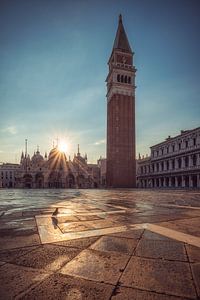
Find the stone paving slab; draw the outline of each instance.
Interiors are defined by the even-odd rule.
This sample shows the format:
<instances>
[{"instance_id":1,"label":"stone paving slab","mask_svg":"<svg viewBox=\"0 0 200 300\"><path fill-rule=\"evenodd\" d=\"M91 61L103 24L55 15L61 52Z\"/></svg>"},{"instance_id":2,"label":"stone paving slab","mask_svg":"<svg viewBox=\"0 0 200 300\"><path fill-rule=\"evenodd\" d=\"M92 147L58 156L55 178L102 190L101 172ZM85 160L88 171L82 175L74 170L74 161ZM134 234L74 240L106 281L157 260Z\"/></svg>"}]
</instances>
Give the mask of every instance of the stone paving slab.
<instances>
[{"instance_id":1,"label":"stone paving slab","mask_svg":"<svg viewBox=\"0 0 200 300\"><path fill-rule=\"evenodd\" d=\"M132 256L120 280L122 285L123 286L136 288L163 293L171 295L183 297L187 297L192 299L196 299L196 294L195 289L190 271L190 267L188 263L182 262L169 261L150 259L143 258Z\"/></svg>"},{"instance_id":2,"label":"stone paving slab","mask_svg":"<svg viewBox=\"0 0 200 300\"><path fill-rule=\"evenodd\" d=\"M198 296L200 299L200 263L196 263L191 265L192 271L192 272L194 279L195 284Z\"/></svg>"},{"instance_id":3,"label":"stone paving slab","mask_svg":"<svg viewBox=\"0 0 200 300\"><path fill-rule=\"evenodd\" d=\"M79 255L67 264L61 269L60 273L72 276L79 277L90 280L98 282L110 283L111 284L116 284L127 263L129 259L129 256L123 254L109 253L103 253L98 251L90 250L83 250Z\"/></svg>"},{"instance_id":4,"label":"stone paving slab","mask_svg":"<svg viewBox=\"0 0 200 300\"><path fill-rule=\"evenodd\" d=\"M8 236L0 237L0 249L9 249L23 247L38 245L42 244L41 243L40 239L38 234L33 234L33 235L15 236Z\"/></svg>"},{"instance_id":5,"label":"stone paving slab","mask_svg":"<svg viewBox=\"0 0 200 300\"><path fill-rule=\"evenodd\" d=\"M6 262L11 262L16 259L28 253L33 251L34 250L40 246L32 246L34 247L30 247L22 248L12 249L0 250L0 260Z\"/></svg>"},{"instance_id":6,"label":"stone paving slab","mask_svg":"<svg viewBox=\"0 0 200 300\"><path fill-rule=\"evenodd\" d=\"M34 299L41 300L47 299L50 300L57 300L55 299L64 300L109 300L113 290L114 286L106 284L94 282L79 278L77 281L77 278L59 274L54 274L42 282L41 284L24 295L23 294L23 299L30 300Z\"/></svg>"},{"instance_id":7,"label":"stone paving slab","mask_svg":"<svg viewBox=\"0 0 200 300\"><path fill-rule=\"evenodd\" d=\"M28 268L26 268L7 263L7 264L4 265L0 267L0 297L2 300L13 299L20 293L29 288L36 285L49 276L47 273L37 270L38 271Z\"/></svg>"},{"instance_id":8,"label":"stone paving slab","mask_svg":"<svg viewBox=\"0 0 200 300\"><path fill-rule=\"evenodd\" d=\"M136 255L141 257L154 258L158 258L170 260L181 261L188 261L187 255L185 249L184 244L171 240L172 241L160 240L146 240L142 238L140 241L136 250Z\"/></svg>"},{"instance_id":9,"label":"stone paving slab","mask_svg":"<svg viewBox=\"0 0 200 300\"><path fill-rule=\"evenodd\" d=\"M144 231L144 229L141 229L137 230L130 230L130 231L128 230L123 232L115 233L111 234L111 236L114 236L124 238L133 239L137 240L140 239L140 238Z\"/></svg>"},{"instance_id":10,"label":"stone paving slab","mask_svg":"<svg viewBox=\"0 0 200 300\"><path fill-rule=\"evenodd\" d=\"M92 245L91 244L90 249L106 252L115 251L113 252L123 253L128 255L132 255L138 243L138 240L128 239L126 239L118 237L106 236L104 236L99 239Z\"/></svg>"},{"instance_id":11,"label":"stone paving slab","mask_svg":"<svg viewBox=\"0 0 200 300\"><path fill-rule=\"evenodd\" d=\"M193 235L197 237L200 237L200 225L199 227L200 221L200 217L196 217L194 218L190 218L173 221L166 222L162 222L159 224L158 225L179 231L184 233ZM200 214L199 212L198 214Z\"/></svg>"},{"instance_id":12,"label":"stone paving slab","mask_svg":"<svg viewBox=\"0 0 200 300\"><path fill-rule=\"evenodd\" d=\"M191 262L200 262L200 248L198 247L197 247L190 245L186 244L186 248L190 263Z\"/></svg>"},{"instance_id":13,"label":"stone paving slab","mask_svg":"<svg viewBox=\"0 0 200 300\"><path fill-rule=\"evenodd\" d=\"M90 216L84 215L78 215L77 218L79 221L88 221L101 220L101 219L105 217L102 215L88 215Z\"/></svg>"},{"instance_id":14,"label":"stone paving slab","mask_svg":"<svg viewBox=\"0 0 200 300\"><path fill-rule=\"evenodd\" d=\"M155 293L156 292L144 291L141 290L130 288L121 287L116 289L114 294L111 298L111 300L187 300L188 298L179 297L161 294Z\"/></svg>"},{"instance_id":15,"label":"stone paving slab","mask_svg":"<svg viewBox=\"0 0 200 300\"><path fill-rule=\"evenodd\" d=\"M100 237L98 235L97 237L95 236L96 237L91 237L76 239L69 240L56 242L57 243L53 243L53 245L58 245L68 247L73 247L81 249L83 249L87 248L92 244L97 241Z\"/></svg>"},{"instance_id":16,"label":"stone paving slab","mask_svg":"<svg viewBox=\"0 0 200 300\"><path fill-rule=\"evenodd\" d=\"M158 240L165 241L169 241L173 240L169 238L160 234L156 233L146 230L145 230L143 235L142 238L146 240L154 240L158 241L156 240L160 241Z\"/></svg>"},{"instance_id":17,"label":"stone paving slab","mask_svg":"<svg viewBox=\"0 0 200 300\"><path fill-rule=\"evenodd\" d=\"M18 265L22 265L28 267L40 269L42 269L46 271L54 271L58 270L65 264L73 258L78 255L80 251L76 248L69 248L61 246L53 245L44 245L20 257L18 257L12 260L12 262Z\"/></svg>"}]
</instances>

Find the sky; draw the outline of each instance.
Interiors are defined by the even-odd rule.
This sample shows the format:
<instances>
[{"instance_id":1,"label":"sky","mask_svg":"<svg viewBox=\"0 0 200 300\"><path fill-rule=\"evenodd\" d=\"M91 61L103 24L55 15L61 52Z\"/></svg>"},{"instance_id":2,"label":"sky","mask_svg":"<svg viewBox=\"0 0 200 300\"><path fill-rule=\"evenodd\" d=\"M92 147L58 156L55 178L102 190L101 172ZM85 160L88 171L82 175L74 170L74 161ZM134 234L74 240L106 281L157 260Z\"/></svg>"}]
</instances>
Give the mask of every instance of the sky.
<instances>
[{"instance_id":1,"label":"sky","mask_svg":"<svg viewBox=\"0 0 200 300\"><path fill-rule=\"evenodd\" d=\"M108 71L107 63L111 53L118 23L118 15L122 13L124 26L131 46L134 53L134 64L137 68L136 79L136 118L137 154L149 154L149 147L164 140L168 135L175 136L183 129L192 129L200 126L200 61L199 57L200 49L200 0L85 0L4 0L0 0L0 162L19 162L21 152L24 148L24 140L28 138L28 152L32 156L38 145L41 153L48 152L53 148L53 141L64 139L69 143L68 155L73 155L79 143L81 155L87 153L90 162L94 162L101 156L106 157L106 85L105 81Z\"/></svg>"}]
</instances>

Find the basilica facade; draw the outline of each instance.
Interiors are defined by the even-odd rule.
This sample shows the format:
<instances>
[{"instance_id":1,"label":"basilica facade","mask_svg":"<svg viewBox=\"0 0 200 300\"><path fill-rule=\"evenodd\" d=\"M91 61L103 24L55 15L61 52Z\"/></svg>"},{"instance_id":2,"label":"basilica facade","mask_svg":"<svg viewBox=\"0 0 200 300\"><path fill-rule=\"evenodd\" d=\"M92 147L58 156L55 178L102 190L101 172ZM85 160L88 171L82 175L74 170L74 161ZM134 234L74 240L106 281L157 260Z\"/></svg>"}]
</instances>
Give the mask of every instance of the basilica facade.
<instances>
[{"instance_id":1,"label":"basilica facade","mask_svg":"<svg viewBox=\"0 0 200 300\"><path fill-rule=\"evenodd\" d=\"M82 157L79 151L74 156L73 160L67 158L65 153L59 151L57 147L54 147L50 152L48 157L46 153L43 158L38 148L32 157L29 155L22 152L21 157L20 164L12 168L12 176L11 173L11 165L4 164L0 166L1 178L1 187L8 188L8 187L21 188L95 188L99 187L100 179L100 171L97 164L88 164L86 155Z\"/></svg>"},{"instance_id":2,"label":"basilica facade","mask_svg":"<svg viewBox=\"0 0 200 300\"><path fill-rule=\"evenodd\" d=\"M139 157L137 162L138 168L137 177L138 187L143 188L200 188L200 127L190 130L182 130L178 136L172 137L169 136L165 141L151 147L151 155L144 158Z\"/></svg>"}]
</instances>

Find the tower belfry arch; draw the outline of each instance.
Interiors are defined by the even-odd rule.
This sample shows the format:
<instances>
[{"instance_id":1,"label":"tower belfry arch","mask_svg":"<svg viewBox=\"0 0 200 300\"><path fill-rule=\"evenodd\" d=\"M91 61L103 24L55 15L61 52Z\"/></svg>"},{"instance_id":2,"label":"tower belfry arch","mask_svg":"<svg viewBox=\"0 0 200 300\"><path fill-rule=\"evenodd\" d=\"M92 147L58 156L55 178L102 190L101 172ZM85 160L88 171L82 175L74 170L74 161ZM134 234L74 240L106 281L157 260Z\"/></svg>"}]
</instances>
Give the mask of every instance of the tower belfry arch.
<instances>
[{"instance_id":1,"label":"tower belfry arch","mask_svg":"<svg viewBox=\"0 0 200 300\"><path fill-rule=\"evenodd\" d=\"M107 84L107 179L106 179L108 187L136 187L136 172L135 149L135 76L136 70L133 64L133 54L123 25L121 13L119 17L118 27L111 55L108 62L109 68L109 72L106 80Z\"/></svg>"}]
</instances>

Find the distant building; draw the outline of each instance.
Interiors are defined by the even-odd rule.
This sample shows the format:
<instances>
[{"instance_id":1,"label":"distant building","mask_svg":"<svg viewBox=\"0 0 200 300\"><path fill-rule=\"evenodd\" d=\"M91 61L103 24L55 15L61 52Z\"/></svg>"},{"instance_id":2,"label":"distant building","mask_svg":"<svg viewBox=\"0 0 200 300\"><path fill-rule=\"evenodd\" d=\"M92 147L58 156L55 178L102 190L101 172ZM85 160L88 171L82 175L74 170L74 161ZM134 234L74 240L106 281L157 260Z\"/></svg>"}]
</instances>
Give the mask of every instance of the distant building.
<instances>
[{"instance_id":1,"label":"distant building","mask_svg":"<svg viewBox=\"0 0 200 300\"><path fill-rule=\"evenodd\" d=\"M14 188L16 185L16 180L15 176L17 171L20 169L20 165L19 164L7 163L2 163L0 166L0 188Z\"/></svg>"},{"instance_id":2,"label":"distant building","mask_svg":"<svg viewBox=\"0 0 200 300\"><path fill-rule=\"evenodd\" d=\"M106 186L106 162L107 162L106 158L99 157L101 158L98 161L98 165L100 172L100 186L105 188Z\"/></svg>"},{"instance_id":3,"label":"distant building","mask_svg":"<svg viewBox=\"0 0 200 300\"><path fill-rule=\"evenodd\" d=\"M135 148L135 77L136 69L133 64L133 53L128 41L122 22L122 17L120 14L119 19L118 27L111 55L108 63L109 67L109 73L106 80L107 82L107 166L106 183L107 187L112 187L116 188L119 187L136 187L136 171Z\"/></svg>"},{"instance_id":4,"label":"distant building","mask_svg":"<svg viewBox=\"0 0 200 300\"><path fill-rule=\"evenodd\" d=\"M137 177L138 187L141 188L200 188L200 127L194 129L182 131L180 135L173 137L169 137L164 141L151 147L151 153L149 157L141 158L140 156L137 162L138 166Z\"/></svg>"},{"instance_id":5,"label":"distant building","mask_svg":"<svg viewBox=\"0 0 200 300\"><path fill-rule=\"evenodd\" d=\"M57 147L53 147L47 158L47 153L43 158L38 148L32 157L22 152L21 157L20 164L4 164L0 165L1 178L0 183L0 187L5 188L9 188L13 187L18 188L97 188L100 184L100 170L97 164L87 164L87 154L83 158L81 155L78 147L78 153L74 155L73 160L67 158L65 154L59 151Z\"/></svg>"}]
</instances>

